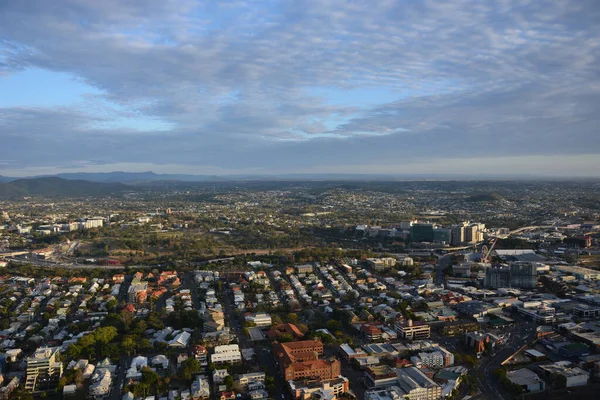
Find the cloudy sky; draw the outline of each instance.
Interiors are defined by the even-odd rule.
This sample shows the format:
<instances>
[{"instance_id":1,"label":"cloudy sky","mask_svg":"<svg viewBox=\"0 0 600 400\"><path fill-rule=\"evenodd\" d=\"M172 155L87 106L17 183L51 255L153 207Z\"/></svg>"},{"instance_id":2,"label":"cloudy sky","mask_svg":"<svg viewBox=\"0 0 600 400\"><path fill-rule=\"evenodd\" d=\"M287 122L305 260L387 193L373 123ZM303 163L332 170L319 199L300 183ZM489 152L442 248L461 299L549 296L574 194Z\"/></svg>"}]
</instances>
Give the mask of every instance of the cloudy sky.
<instances>
[{"instance_id":1,"label":"cloudy sky","mask_svg":"<svg viewBox=\"0 0 600 400\"><path fill-rule=\"evenodd\" d=\"M101 0L3 0L0 5L0 175L16 176L61 172L112 170L224 174L251 173L513 173L575 176L600 176L600 2L596 0L532 0L374 1L302 0L287 1Z\"/></svg>"}]
</instances>

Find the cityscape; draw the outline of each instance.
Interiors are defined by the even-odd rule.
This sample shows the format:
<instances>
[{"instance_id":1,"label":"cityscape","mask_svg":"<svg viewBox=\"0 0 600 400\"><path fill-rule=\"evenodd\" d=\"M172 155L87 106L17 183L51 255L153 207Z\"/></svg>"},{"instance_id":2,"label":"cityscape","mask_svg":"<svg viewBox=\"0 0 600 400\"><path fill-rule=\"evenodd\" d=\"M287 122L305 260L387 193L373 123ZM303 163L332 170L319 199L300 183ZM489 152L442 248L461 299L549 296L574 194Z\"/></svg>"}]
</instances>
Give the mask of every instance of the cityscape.
<instances>
[{"instance_id":1,"label":"cityscape","mask_svg":"<svg viewBox=\"0 0 600 400\"><path fill-rule=\"evenodd\" d=\"M189 399L383 400L398 399L487 399L589 397L600 385L600 207L597 202L600 185L595 181L273 181L146 183L127 184L127 189L99 195L73 195L81 182L52 177L32 179L39 186L62 179L65 192L54 195L33 194L17 198L7 194L0 203L0 259L2 383L0 398ZM16 179L2 185L17 185L24 180Z\"/></svg>"},{"instance_id":2,"label":"cityscape","mask_svg":"<svg viewBox=\"0 0 600 400\"><path fill-rule=\"evenodd\" d=\"M0 0L0 400L596 400L600 395L600 0Z\"/></svg>"}]
</instances>

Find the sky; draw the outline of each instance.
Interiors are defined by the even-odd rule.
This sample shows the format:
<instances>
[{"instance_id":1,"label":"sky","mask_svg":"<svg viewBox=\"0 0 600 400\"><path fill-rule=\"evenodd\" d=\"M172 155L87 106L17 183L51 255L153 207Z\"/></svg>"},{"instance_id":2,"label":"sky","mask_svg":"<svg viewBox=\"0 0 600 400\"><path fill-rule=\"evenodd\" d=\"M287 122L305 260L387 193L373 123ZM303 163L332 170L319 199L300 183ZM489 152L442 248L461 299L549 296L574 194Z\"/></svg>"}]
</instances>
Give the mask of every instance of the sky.
<instances>
[{"instance_id":1,"label":"sky","mask_svg":"<svg viewBox=\"0 0 600 400\"><path fill-rule=\"evenodd\" d=\"M527 174L555 176L600 176L600 3L596 0L452 0L361 1L343 0L262 1L130 0L3 0L0 9L0 175L19 176L65 172L152 171L158 173L241 174L320 173L411 174Z\"/></svg>"}]
</instances>

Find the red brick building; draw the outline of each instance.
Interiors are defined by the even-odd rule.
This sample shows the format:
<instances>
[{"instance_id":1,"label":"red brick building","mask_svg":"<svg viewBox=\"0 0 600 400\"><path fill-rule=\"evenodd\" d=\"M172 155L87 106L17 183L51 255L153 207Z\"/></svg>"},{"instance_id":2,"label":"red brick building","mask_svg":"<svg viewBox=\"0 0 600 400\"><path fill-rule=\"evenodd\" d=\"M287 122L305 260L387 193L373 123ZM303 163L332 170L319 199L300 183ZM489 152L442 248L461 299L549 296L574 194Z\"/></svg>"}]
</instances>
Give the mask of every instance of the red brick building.
<instances>
[{"instance_id":1,"label":"red brick building","mask_svg":"<svg viewBox=\"0 0 600 400\"><path fill-rule=\"evenodd\" d=\"M320 360L318 356L323 354L323 345L321 341L317 340L306 340L302 341L283 343L274 342L273 347L273 353L276 358L282 373L287 381L291 380L306 379L331 379L341 375L341 364L337 359L333 358L329 360Z\"/></svg>"}]
</instances>

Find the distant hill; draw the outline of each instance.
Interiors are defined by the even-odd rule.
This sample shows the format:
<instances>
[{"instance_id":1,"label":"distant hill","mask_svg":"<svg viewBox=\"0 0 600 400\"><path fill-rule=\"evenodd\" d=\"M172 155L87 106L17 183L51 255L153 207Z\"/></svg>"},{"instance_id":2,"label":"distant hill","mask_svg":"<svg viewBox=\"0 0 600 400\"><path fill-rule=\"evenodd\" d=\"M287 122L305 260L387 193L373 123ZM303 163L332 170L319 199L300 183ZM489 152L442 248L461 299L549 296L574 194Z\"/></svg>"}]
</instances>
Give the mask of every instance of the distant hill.
<instances>
[{"instance_id":1,"label":"distant hill","mask_svg":"<svg viewBox=\"0 0 600 400\"><path fill-rule=\"evenodd\" d=\"M127 190L131 190L130 186L120 183L107 183L93 182L81 180L70 180L54 177L46 177L42 178L20 179L5 183L0 183L0 199L9 199L29 196L34 197L80 197L121 193Z\"/></svg>"},{"instance_id":2,"label":"distant hill","mask_svg":"<svg viewBox=\"0 0 600 400\"><path fill-rule=\"evenodd\" d=\"M54 175L53 176L65 179L74 180L83 180L97 182L120 182L125 183L132 182L139 183L143 182L166 181L198 182L202 181L219 180L217 176L183 174L157 174L151 171L145 172L133 172L113 171L115 172L99 173L87 173L83 172L79 173L62 173Z\"/></svg>"},{"instance_id":3,"label":"distant hill","mask_svg":"<svg viewBox=\"0 0 600 400\"><path fill-rule=\"evenodd\" d=\"M465 199L468 202L493 202L501 200L503 200L502 196L496 193L482 193L478 194L475 194L470 196Z\"/></svg>"},{"instance_id":4,"label":"distant hill","mask_svg":"<svg viewBox=\"0 0 600 400\"><path fill-rule=\"evenodd\" d=\"M185 183L240 182L268 182L291 181L337 181L369 181L374 182L379 181L383 182L388 181L497 181L516 180L553 180L555 178L529 175L497 175L475 174L471 175L461 174L346 174L324 173L307 174L301 173L277 174L253 174L219 175L171 174L159 174L151 171L141 172L135 172L113 171L114 172L85 172L63 173L52 175L40 175L17 178L13 177L0 176L0 183L14 181L22 179L55 177L70 180L83 180L92 182L115 183L119 182L131 185L149 185L178 182Z\"/></svg>"}]
</instances>

